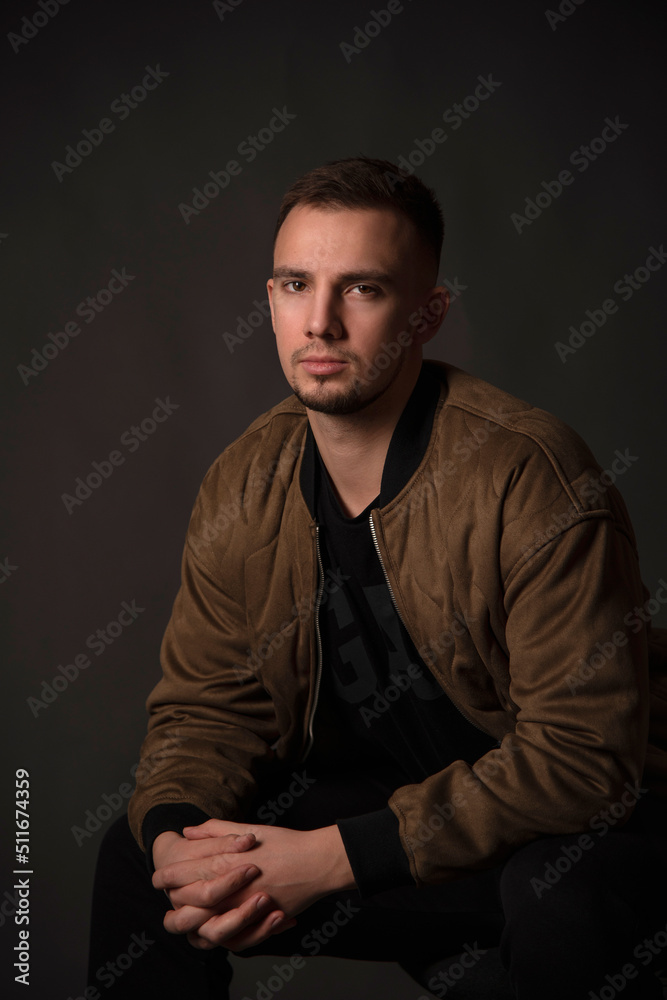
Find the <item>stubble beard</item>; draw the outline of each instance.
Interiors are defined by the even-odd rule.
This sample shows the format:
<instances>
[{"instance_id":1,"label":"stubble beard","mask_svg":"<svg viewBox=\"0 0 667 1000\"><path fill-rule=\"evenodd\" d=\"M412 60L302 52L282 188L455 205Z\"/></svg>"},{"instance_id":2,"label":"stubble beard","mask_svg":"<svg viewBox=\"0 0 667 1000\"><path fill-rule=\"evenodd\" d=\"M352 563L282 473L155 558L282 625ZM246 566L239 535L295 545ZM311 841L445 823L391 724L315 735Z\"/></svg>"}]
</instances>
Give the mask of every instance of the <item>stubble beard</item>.
<instances>
[{"instance_id":1,"label":"stubble beard","mask_svg":"<svg viewBox=\"0 0 667 1000\"><path fill-rule=\"evenodd\" d=\"M331 415L349 415L360 412L381 398L400 374L406 355L402 353L388 381L375 392L369 396L363 396L364 382L356 375L350 386L335 393L321 394L316 390L305 391L295 384L297 380L293 380L291 386L294 394L304 406L313 411ZM332 376L323 375L312 376L318 385L323 386L331 380Z\"/></svg>"}]
</instances>

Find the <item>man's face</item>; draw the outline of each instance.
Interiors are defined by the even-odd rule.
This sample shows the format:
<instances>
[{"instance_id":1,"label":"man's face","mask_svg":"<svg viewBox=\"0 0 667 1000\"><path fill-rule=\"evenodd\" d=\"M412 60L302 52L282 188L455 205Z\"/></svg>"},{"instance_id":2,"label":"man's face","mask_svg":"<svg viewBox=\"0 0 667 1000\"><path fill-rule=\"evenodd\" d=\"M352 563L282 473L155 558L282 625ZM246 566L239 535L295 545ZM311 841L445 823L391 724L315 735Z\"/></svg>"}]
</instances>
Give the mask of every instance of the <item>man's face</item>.
<instances>
[{"instance_id":1,"label":"man's face","mask_svg":"<svg viewBox=\"0 0 667 1000\"><path fill-rule=\"evenodd\" d=\"M417 334L414 313L429 301L433 266L410 219L390 209L326 209L304 205L293 208L280 229L275 247L273 277L267 284L280 361L285 375L295 394L312 410L335 414L353 413L369 405L406 377L414 379L424 338ZM396 339L401 334L411 333L412 342L406 346ZM447 308L438 295L440 319Z\"/></svg>"}]
</instances>

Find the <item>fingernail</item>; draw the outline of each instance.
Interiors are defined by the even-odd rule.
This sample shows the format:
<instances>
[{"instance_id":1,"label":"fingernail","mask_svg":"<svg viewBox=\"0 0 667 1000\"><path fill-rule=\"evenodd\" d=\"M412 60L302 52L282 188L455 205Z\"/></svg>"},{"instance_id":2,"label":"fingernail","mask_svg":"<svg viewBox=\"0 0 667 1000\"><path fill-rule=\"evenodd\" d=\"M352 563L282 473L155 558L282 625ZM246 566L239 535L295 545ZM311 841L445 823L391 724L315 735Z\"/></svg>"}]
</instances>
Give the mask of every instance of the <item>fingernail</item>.
<instances>
[{"instance_id":1,"label":"fingernail","mask_svg":"<svg viewBox=\"0 0 667 1000\"><path fill-rule=\"evenodd\" d=\"M278 917L273 920L270 926L271 930L275 930L278 926L281 930L286 930L295 927L297 923L296 919L284 917Z\"/></svg>"},{"instance_id":2,"label":"fingernail","mask_svg":"<svg viewBox=\"0 0 667 1000\"><path fill-rule=\"evenodd\" d=\"M249 878L253 877L259 873L259 869L255 866L249 866L244 872L244 877Z\"/></svg>"},{"instance_id":3,"label":"fingernail","mask_svg":"<svg viewBox=\"0 0 667 1000\"><path fill-rule=\"evenodd\" d=\"M260 909L264 906L265 906L268 901L268 897L264 896L263 896L257 901L256 908Z\"/></svg>"}]
</instances>

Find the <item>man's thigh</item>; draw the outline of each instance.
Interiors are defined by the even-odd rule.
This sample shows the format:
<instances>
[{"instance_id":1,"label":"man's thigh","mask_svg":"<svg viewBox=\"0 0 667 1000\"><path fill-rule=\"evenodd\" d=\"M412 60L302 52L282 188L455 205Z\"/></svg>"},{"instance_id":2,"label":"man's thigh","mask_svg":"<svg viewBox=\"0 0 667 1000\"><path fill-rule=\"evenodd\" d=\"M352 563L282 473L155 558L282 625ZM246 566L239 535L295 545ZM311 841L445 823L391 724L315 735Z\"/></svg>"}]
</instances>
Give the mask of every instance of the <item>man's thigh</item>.
<instances>
[{"instance_id":1,"label":"man's thigh","mask_svg":"<svg viewBox=\"0 0 667 1000\"><path fill-rule=\"evenodd\" d=\"M498 889L504 869L497 868L439 886L420 888L409 886L362 899L357 891L328 896L298 916L295 928L272 937L258 947L240 953L244 958L258 954L307 957L322 955L364 959L398 961L410 966L426 966L446 956L477 955L499 943L506 921ZM222 949L214 950L219 954L198 952L181 939L156 931L168 905L164 895L153 890L146 864L126 825L119 824L117 836L109 838L102 872L97 910L99 923L107 928L94 949L101 960L125 944L131 931L144 930L150 920L157 942L136 965L156 965L167 982L170 955L184 977L189 975L184 965L191 961L199 973L213 974L219 983L229 977ZM246 819L305 830L334 823L338 819L383 808L401 777L380 771L353 775L316 772L306 766L277 775L271 783L264 783ZM606 857L604 881L618 883L622 895L632 890L630 910L651 895L651 886L664 885L664 863L667 828L667 810L642 808L625 831L611 830L606 838L600 838L599 857ZM570 838L545 838L539 849L530 845L516 852L509 864L513 874L514 921L518 911L524 926L537 927L550 906L526 906L520 898L524 888L536 900L531 878L541 878L547 865L564 867L562 843L570 843ZM573 864L560 884L567 896L592 868L589 861ZM572 908L568 902L558 919L571 924ZM119 879L114 853L124 856L123 877ZM111 895L120 891L124 898L109 910ZM136 893L128 891L126 880L136 882ZM537 929L532 943L541 938ZM504 872L507 892L507 865Z\"/></svg>"},{"instance_id":2,"label":"man's thigh","mask_svg":"<svg viewBox=\"0 0 667 1000\"><path fill-rule=\"evenodd\" d=\"M410 886L393 889L362 899L356 890L327 896L299 915L296 927L274 936L255 948L242 952L244 956L259 954L291 955L295 953L399 962L402 955L423 957L425 961L443 954L457 954L466 946L490 947L498 943L503 927L502 909L498 892L499 870L489 870L444 885L419 888ZM248 815L248 821L268 822L295 829L312 829L333 824L337 820L385 808L392 791L406 780L394 770L387 768L345 773L309 768L307 762L303 767L284 772L263 785Z\"/></svg>"}]
</instances>

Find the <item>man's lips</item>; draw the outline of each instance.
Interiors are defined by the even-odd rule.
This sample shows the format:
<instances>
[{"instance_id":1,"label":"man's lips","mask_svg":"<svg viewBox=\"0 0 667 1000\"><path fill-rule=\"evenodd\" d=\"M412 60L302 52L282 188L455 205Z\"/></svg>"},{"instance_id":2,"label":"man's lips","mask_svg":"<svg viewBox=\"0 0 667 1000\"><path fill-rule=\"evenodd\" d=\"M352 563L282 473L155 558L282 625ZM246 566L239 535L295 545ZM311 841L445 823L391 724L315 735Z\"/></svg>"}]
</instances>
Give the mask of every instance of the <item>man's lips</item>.
<instances>
[{"instance_id":1,"label":"man's lips","mask_svg":"<svg viewBox=\"0 0 667 1000\"><path fill-rule=\"evenodd\" d=\"M304 359L298 363L308 372L312 374L332 374L341 371L347 366L348 362L344 360L323 356L325 357L312 357Z\"/></svg>"}]
</instances>

